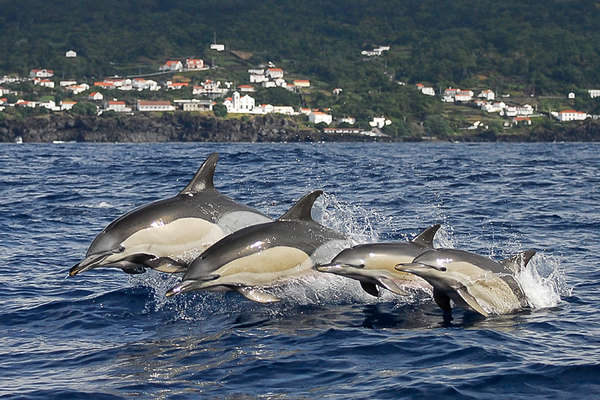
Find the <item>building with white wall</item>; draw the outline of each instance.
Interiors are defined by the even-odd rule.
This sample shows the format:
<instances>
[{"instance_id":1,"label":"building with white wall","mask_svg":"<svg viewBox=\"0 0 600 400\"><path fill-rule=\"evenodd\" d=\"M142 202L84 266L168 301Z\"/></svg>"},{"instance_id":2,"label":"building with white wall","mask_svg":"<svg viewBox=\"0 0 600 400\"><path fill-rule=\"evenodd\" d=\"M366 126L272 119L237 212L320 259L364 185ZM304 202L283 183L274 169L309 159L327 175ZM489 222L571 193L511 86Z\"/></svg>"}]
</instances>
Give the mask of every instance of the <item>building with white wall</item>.
<instances>
[{"instance_id":1,"label":"building with white wall","mask_svg":"<svg viewBox=\"0 0 600 400\"><path fill-rule=\"evenodd\" d=\"M322 122L328 125L331 124L332 120L332 115L319 111L314 111L309 114L309 121L314 124L317 124Z\"/></svg>"}]
</instances>

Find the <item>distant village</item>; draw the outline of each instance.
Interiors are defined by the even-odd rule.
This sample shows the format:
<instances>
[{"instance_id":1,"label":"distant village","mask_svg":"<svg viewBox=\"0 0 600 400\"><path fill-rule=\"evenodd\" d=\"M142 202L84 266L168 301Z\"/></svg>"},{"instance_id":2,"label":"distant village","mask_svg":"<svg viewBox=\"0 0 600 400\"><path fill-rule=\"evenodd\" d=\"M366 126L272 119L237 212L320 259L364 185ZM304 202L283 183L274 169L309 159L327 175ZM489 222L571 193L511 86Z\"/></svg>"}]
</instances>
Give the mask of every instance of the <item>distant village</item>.
<instances>
[{"instance_id":1,"label":"distant village","mask_svg":"<svg viewBox=\"0 0 600 400\"><path fill-rule=\"evenodd\" d=\"M248 82L236 85L230 81L216 81L207 79L200 82L178 81L174 79L156 80L145 77L124 77L114 76L92 82L80 82L76 80L57 80L52 69L32 69L26 78L12 74L0 78L0 113L10 107L44 108L53 112L71 111L80 101L95 104L98 115L108 112L122 113L169 112L180 110L185 112L212 111L219 99L229 114L264 114L306 115L311 123L337 126L323 128L326 133L343 133L385 136L380 130L393 122L385 116L378 116L369 121L370 130L353 128L357 120L352 116L343 116L334 121L330 108L318 109L307 107L295 108L289 105L257 104L252 94L259 85L265 88L283 88L296 93L311 89L311 82L307 79L286 79L284 70L270 62L248 70ZM524 124L531 125L531 117L536 115L537 110L529 104L516 104L510 101L510 95L497 96L491 89L482 90L477 95L470 89L446 88L436 93L435 88L418 82L415 87L422 95L439 97L442 102L468 104L488 113L496 113L505 118L505 127ZM159 68L157 76L172 77L174 73L211 70L203 59L195 58L166 60ZM177 91L191 86L192 97L169 100L154 100L138 99L126 101L119 98L119 92L154 92ZM58 89L71 99L58 101L50 94L37 99L25 99L21 92L11 89L11 84L17 84L30 81L35 86L49 88L53 94ZM584 120L588 118L598 119L599 116L571 109L548 111L557 120L563 122ZM363 57L379 57L391 49L388 45L361 51ZM225 45L212 43L209 50L220 52L225 50ZM487 128L482 122L476 121L468 129ZM591 89L587 91L592 98L600 97L600 90ZM77 52L70 50L65 53L66 58L77 58ZM340 95L344 89L335 87L331 94ZM566 98L573 99L576 95L570 92ZM405 82L396 82L400 85L407 86Z\"/></svg>"}]
</instances>

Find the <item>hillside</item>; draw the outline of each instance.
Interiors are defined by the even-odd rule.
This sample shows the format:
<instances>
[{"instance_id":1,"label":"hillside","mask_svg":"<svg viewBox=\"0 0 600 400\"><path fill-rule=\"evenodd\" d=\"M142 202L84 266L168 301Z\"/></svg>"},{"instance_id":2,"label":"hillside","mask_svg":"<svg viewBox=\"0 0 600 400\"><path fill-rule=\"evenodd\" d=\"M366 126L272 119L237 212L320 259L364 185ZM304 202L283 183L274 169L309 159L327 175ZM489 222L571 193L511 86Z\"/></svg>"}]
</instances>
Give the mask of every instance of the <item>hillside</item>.
<instances>
[{"instance_id":1,"label":"hillside","mask_svg":"<svg viewBox=\"0 0 600 400\"><path fill-rule=\"evenodd\" d=\"M424 81L439 86L489 86L501 90L516 87L539 94L600 85L600 33L596 27L600 17L600 1L556 0L523 2L519 0L494 1L382 0L368 1L346 0L268 1L246 0L149 0L115 1L66 0L59 2L32 0L0 0L0 72L25 72L34 67L51 66L61 75L100 75L144 72L153 69L168 57L201 56L211 60L206 48L214 36L230 48L250 52L254 61L272 60L287 68L328 82L335 86L366 85L378 87L379 71L397 80L411 82ZM371 45L391 45L390 54L383 59L364 62L359 53ZM81 55L76 61L64 59L64 51L73 48Z\"/></svg>"}]
</instances>

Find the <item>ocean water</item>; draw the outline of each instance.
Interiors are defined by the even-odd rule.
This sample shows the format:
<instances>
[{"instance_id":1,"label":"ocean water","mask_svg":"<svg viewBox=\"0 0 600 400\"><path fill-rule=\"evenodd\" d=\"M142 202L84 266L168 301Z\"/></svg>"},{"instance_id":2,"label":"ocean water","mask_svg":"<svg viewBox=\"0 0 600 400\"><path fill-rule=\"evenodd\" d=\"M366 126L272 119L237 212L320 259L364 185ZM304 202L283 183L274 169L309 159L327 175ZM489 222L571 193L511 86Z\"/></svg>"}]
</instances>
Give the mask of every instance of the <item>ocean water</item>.
<instances>
[{"instance_id":1,"label":"ocean water","mask_svg":"<svg viewBox=\"0 0 600 400\"><path fill-rule=\"evenodd\" d=\"M600 144L519 144L77 144L0 144L0 398L94 398L357 399L440 398L497 399L600 398ZM463 249L500 259L530 247L539 251L519 278L534 308L516 314L486 318L458 309L449 324L426 291L403 299L389 294L377 299L362 293L356 282L322 273L281 287L285 302L267 305L252 303L236 293L189 293L168 300L163 295L179 278L154 272L132 277L115 270L98 269L67 279L68 269L83 257L92 239L112 220L136 206L173 195L184 187L208 154L214 151L221 153L214 184L224 193L276 218L305 193L320 188L326 193L317 203L313 215L324 224L347 233L357 242L406 240L433 223L443 224L435 245Z\"/></svg>"}]
</instances>

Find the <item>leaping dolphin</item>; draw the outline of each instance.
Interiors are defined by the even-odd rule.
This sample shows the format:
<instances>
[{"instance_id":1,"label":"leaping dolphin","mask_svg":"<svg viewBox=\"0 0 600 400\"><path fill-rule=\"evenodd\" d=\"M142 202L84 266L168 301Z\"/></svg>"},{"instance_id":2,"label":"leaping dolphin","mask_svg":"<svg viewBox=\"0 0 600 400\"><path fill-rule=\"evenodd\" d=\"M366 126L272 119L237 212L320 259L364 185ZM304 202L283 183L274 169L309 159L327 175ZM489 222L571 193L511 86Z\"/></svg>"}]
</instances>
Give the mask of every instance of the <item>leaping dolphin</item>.
<instances>
[{"instance_id":1,"label":"leaping dolphin","mask_svg":"<svg viewBox=\"0 0 600 400\"><path fill-rule=\"evenodd\" d=\"M213 177L218 157L218 153L211 153L185 188L176 196L147 204L125 214L111 223L93 240L84 259L70 269L70 276L98 267L117 267L128 273L143 273L147 267L164 272L184 272L195 256L228 234L247 226L272 220L255 209L238 203L216 190L213 183Z\"/></svg>"},{"instance_id":2,"label":"leaping dolphin","mask_svg":"<svg viewBox=\"0 0 600 400\"><path fill-rule=\"evenodd\" d=\"M444 312L445 317L451 318L451 299L458 306L470 308L485 317L491 314L506 314L530 307L527 299L521 287L514 277L529 261L534 254L535 250L527 250L501 262L497 262L485 257L465 251L453 249L431 249L418 256L410 263L403 263L396 266L397 270L414 274L424 279L432 285L434 300Z\"/></svg>"},{"instance_id":3,"label":"leaping dolphin","mask_svg":"<svg viewBox=\"0 0 600 400\"><path fill-rule=\"evenodd\" d=\"M273 286L285 280L303 275L311 271L315 263L329 259L341 249L347 247L349 242L345 236L314 221L311 216L311 210L315 200L323 193L319 190L306 195L276 221L252 226L240 230L224 238L209 248L192 263L179 284L168 291L165 295L170 296L185 292L204 289L217 290L235 290L250 300L263 303L281 300L263 289L268 286Z\"/></svg>"},{"instance_id":4,"label":"leaping dolphin","mask_svg":"<svg viewBox=\"0 0 600 400\"><path fill-rule=\"evenodd\" d=\"M380 296L379 286L387 289L398 295L407 295L405 287L420 288L431 288L427 282L412 274L398 271L394 269L397 264L411 262L416 257L429 249L433 248L433 239L441 225L437 224L426 229L410 242L361 244L344 250L334 257L330 263L317 265L315 268L319 271L339 275L358 280L365 291L374 296Z\"/></svg>"}]
</instances>

